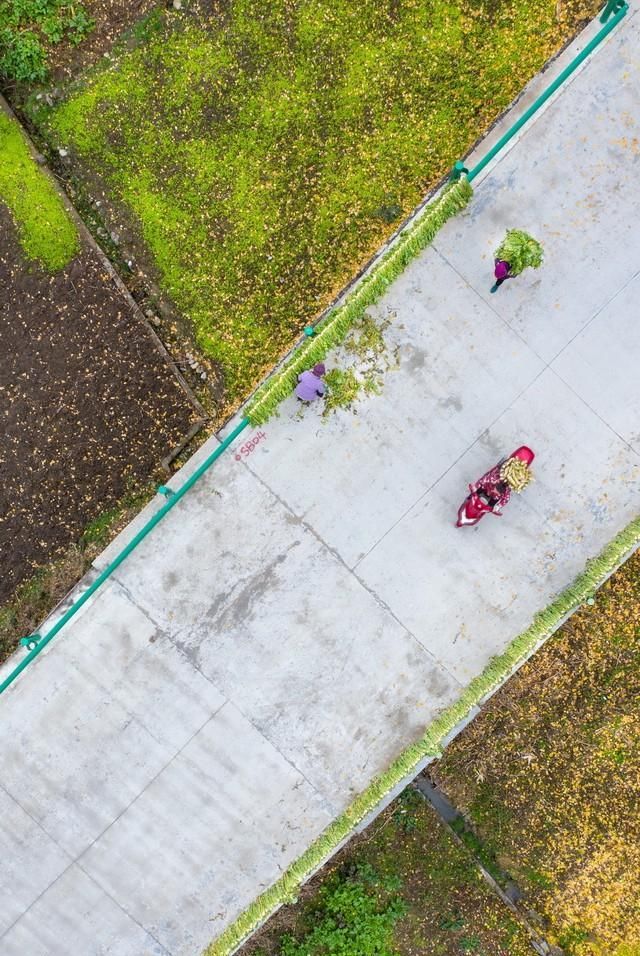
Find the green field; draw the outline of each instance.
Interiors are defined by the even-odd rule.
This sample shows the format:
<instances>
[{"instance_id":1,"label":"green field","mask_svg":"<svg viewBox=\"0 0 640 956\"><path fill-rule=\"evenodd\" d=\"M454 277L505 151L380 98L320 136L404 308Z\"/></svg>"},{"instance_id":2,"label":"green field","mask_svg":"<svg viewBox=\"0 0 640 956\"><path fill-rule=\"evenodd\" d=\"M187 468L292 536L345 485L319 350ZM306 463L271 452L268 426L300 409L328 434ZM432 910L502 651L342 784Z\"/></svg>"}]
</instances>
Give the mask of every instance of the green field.
<instances>
[{"instance_id":1,"label":"green field","mask_svg":"<svg viewBox=\"0 0 640 956\"><path fill-rule=\"evenodd\" d=\"M43 122L56 143L72 149L79 175L104 192L114 220L132 229L138 258L155 277L165 295L189 321L200 349L223 369L227 405L237 403L287 349L301 329L320 312L407 214L511 101L526 82L596 8L593 4L564 5L551 0L465 2L432 0L235 0L209 5L185 4L185 12L157 12L137 27L115 56L81 79Z\"/></svg>"}]
</instances>

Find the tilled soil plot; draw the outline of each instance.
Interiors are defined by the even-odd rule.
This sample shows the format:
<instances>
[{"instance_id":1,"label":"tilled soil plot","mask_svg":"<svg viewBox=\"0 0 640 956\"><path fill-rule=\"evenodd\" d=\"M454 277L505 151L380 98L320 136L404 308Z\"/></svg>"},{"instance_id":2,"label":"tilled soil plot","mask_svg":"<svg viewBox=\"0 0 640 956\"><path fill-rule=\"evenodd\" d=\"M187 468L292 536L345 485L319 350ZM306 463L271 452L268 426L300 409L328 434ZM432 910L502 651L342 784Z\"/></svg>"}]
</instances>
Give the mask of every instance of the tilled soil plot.
<instances>
[{"instance_id":1,"label":"tilled soil plot","mask_svg":"<svg viewBox=\"0 0 640 956\"><path fill-rule=\"evenodd\" d=\"M86 245L66 269L52 276L23 258L12 219L0 203L0 478L0 605L39 567L63 552L91 520L113 505L139 481L155 472L160 462L185 436L197 416L189 400L149 333L114 283L95 250Z\"/></svg>"}]
</instances>

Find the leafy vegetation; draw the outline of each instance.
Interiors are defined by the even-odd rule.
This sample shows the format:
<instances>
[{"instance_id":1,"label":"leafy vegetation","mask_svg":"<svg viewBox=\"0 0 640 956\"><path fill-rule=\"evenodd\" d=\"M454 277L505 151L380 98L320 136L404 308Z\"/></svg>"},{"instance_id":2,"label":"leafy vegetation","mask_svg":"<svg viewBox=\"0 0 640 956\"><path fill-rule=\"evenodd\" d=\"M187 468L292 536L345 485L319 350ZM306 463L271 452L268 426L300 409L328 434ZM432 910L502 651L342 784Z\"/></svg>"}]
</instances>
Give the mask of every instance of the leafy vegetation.
<instances>
[{"instance_id":1,"label":"leafy vegetation","mask_svg":"<svg viewBox=\"0 0 640 956\"><path fill-rule=\"evenodd\" d=\"M326 416L336 409L350 406L360 393L361 389L361 384L352 368L343 369L335 368L326 373L325 380L327 387L327 392L324 405L324 412Z\"/></svg>"},{"instance_id":2,"label":"leafy vegetation","mask_svg":"<svg viewBox=\"0 0 640 956\"><path fill-rule=\"evenodd\" d=\"M494 254L495 258L509 263L511 275L519 275L527 267L538 268L543 262L543 249L540 243L522 230L512 229L507 231L505 238Z\"/></svg>"},{"instance_id":3,"label":"leafy vegetation","mask_svg":"<svg viewBox=\"0 0 640 956\"><path fill-rule=\"evenodd\" d=\"M370 867L359 871L357 866L353 872L342 875L334 874L321 888L312 910L307 918L310 925L298 941L292 934L284 934L280 942L280 956L340 956L357 953L361 956L394 956L391 946L393 927L405 912L405 905L398 893L384 894L385 886Z\"/></svg>"},{"instance_id":4,"label":"leafy vegetation","mask_svg":"<svg viewBox=\"0 0 640 956\"><path fill-rule=\"evenodd\" d=\"M191 322L201 350L224 367L228 402L243 398L396 226L511 101L524 84L598 6L590 0L555 1L431 0L232 0L209 14L166 12L160 30L146 30L139 46L97 71L52 113L50 130L57 141L75 147L89 176L100 178L119 213L126 207L139 231L139 258L152 265L165 293Z\"/></svg>"},{"instance_id":5,"label":"leafy vegetation","mask_svg":"<svg viewBox=\"0 0 640 956\"><path fill-rule=\"evenodd\" d=\"M42 82L47 77L46 56L46 46L58 43L65 39L76 46L93 27L93 23L82 4L65 0L0 0L0 77L6 81L29 82Z\"/></svg>"},{"instance_id":6,"label":"leafy vegetation","mask_svg":"<svg viewBox=\"0 0 640 956\"><path fill-rule=\"evenodd\" d=\"M48 177L37 165L17 122L0 111L0 200L8 206L17 225L21 244L26 255L30 258L40 261L48 270L53 272L63 268L79 251L79 237L75 226Z\"/></svg>"},{"instance_id":7,"label":"leafy vegetation","mask_svg":"<svg viewBox=\"0 0 640 956\"><path fill-rule=\"evenodd\" d=\"M280 911L240 951L239 956L415 956L458 956L465 953L477 953L483 956L531 956L527 934L484 883L469 856L442 826L432 809L417 791L409 787L359 838L355 838L302 892L299 902Z\"/></svg>"},{"instance_id":8,"label":"leafy vegetation","mask_svg":"<svg viewBox=\"0 0 640 956\"><path fill-rule=\"evenodd\" d=\"M525 904L536 909L550 926L556 942L571 956L638 956L640 948L640 719L636 703L640 698L640 554L636 553L599 591L594 604L582 607L550 642L497 694L479 717L450 746L438 766L438 781L458 806L467 812L481 836L525 891Z\"/></svg>"}]
</instances>

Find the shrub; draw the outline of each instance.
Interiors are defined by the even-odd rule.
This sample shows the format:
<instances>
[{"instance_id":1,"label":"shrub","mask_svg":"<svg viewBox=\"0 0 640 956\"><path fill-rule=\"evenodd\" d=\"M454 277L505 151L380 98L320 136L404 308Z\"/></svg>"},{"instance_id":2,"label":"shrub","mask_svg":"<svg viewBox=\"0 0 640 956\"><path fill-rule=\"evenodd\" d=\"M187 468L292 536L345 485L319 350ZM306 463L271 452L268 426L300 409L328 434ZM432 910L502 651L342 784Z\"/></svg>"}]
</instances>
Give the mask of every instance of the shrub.
<instances>
[{"instance_id":1,"label":"shrub","mask_svg":"<svg viewBox=\"0 0 640 956\"><path fill-rule=\"evenodd\" d=\"M67 37L74 45L80 42L93 27L93 23L82 5L70 3L66 0L0 0L0 22L3 26L0 32L0 77L6 80L18 82L41 82L47 77L45 44L57 44Z\"/></svg>"},{"instance_id":2,"label":"shrub","mask_svg":"<svg viewBox=\"0 0 640 956\"><path fill-rule=\"evenodd\" d=\"M395 956L392 947L392 933L395 923L405 914L405 906L401 897L394 893L385 902L379 902L375 891L382 888L372 872L359 874L357 870L353 876L333 878L321 889L318 902L311 915L312 926L306 934L299 940L289 935L283 936L280 946L281 956L390 956Z\"/></svg>"}]
</instances>

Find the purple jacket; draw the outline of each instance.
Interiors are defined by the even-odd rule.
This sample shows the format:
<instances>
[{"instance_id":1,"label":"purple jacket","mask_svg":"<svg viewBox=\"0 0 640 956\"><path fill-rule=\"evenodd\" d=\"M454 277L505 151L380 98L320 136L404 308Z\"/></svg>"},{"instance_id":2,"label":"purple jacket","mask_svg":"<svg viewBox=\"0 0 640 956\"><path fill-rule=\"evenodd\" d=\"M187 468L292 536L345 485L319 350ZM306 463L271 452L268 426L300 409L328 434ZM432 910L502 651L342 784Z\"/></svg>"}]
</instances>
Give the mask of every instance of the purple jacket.
<instances>
[{"instance_id":1,"label":"purple jacket","mask_svg":"<svg viewBox=\"0 0 640 956\"><path fill-rule=\"evenodd\" d=\"M304 401L312 401L325 394L326 387L323 381L311 371L307 370L298 376L298 384L295 390L296 397Z\"/></svg>"}]
</instances>

